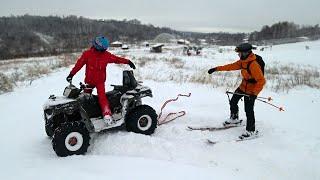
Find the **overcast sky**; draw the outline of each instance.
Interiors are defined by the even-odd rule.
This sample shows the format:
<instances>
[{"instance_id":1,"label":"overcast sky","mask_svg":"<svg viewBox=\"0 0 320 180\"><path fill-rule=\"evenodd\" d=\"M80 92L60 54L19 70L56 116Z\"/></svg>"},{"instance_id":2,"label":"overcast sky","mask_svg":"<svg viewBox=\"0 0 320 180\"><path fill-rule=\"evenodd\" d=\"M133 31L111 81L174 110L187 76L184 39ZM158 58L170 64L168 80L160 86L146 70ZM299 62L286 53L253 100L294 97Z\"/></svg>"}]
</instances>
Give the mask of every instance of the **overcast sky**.
<instances>
[{"instance_id":1,"label":"overcast sky","mask_svg":"<svg viewBox=\"0 0 320 180\"><path fill-rule=\"evenodd\" d=\"M271 25L280 21L287 21L294 22L301 25L314 25L320 23L320 0L111 0L16 0L0 0L0 16L21 15L25 14L34 15L60 15L73 15L82 16L90 18L115 19L119 20L128 19L138 19L144 24L152 24L156 26L169 27L178 30L188 31L207 32L227 31L228 32L250 32L256 30L260 30L263 25Z\"/></svg>"}]
</instances>

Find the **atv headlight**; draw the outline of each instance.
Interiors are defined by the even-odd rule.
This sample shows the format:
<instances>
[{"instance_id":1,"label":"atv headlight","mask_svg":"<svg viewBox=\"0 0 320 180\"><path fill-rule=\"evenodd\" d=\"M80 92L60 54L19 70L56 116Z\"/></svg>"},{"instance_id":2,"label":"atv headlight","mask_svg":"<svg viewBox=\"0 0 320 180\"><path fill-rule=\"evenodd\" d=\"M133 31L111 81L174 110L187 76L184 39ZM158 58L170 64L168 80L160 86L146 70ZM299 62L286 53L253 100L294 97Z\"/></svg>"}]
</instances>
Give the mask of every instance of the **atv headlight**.
<instances>
[{"instance_id":1,"label":"atv headlight","mask_svg":"<svg viewBox=\"0 0 320 180\"><path fill-rule=\"evenodd\" d=\"M47 120L51 118L53 114L53 109L46 109L44 112L45 117Z\"/></svg>"}]
</instances>

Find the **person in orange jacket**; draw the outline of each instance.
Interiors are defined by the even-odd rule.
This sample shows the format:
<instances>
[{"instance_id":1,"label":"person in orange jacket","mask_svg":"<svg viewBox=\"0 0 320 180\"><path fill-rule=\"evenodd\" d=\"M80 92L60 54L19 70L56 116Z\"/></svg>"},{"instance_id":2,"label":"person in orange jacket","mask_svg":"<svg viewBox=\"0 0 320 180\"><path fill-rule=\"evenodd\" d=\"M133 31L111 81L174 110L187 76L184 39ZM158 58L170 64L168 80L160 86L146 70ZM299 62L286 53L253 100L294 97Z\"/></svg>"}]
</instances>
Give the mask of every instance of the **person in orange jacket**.
<instances>
[{"instance_id":1,"label":"person in orange jacket","mask_svg":"<svg viewBox=\"0 0 320 180\"><path fill-rule=\"evenodd\" d=\"M92 47L82 53L81 57L77 61L75 65L66 79L69 82L71 82L74 75L86 64L85 78L85 82L87 86L93 88L97 88L98 99L100 107L102 112L103 118L107 126L109 126L115 123L112 118L112 113L110 109L108 100L105 93L106 68L109 63L124 64L128 64L131 68L135 69L135 66L130 60L114 55L107 51L108 47L109 47L109 43L108 39L103 36L98 36L92 40ZM92 89L88 91L86 92L91 94Z\"/></svg>"},{"instance_id":2,"label":"person in orange jacket","mask_svg":"<svg viewBox=\"0 0 320 180\"><path fill-rule=\"evenodd\" d=\"M235 50L238 54L240 60L233 63L222 66L219 66L209 69L208 72L210 74L217 71L226 71L241 70L242 80L241 84L235 91L230 101L230 118L226 121L224 123L225 126L233 125L241 123L239 119L238 112L238 103L240 99L244 96L244 102L246 115L247 119L246 130L241 136L239 136L240 139L247 138L258 133L255 128L254 104L258 94L260 93L263 87L266 82L261 68L259 64L256 60L258 55L255 55L252 51L253 48L251 44L247 43L242 43L235 48Z\"/></svg>"}]
</instances>

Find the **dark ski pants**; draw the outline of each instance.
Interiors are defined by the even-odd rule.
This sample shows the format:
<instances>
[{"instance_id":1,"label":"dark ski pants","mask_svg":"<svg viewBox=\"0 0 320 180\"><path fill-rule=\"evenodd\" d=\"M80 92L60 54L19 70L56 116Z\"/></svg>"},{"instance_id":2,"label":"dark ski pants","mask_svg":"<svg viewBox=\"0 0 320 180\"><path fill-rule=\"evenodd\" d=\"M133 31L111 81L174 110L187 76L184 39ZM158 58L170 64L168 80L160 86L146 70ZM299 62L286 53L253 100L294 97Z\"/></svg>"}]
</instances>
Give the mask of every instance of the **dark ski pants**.
<instances>
[{"instance_id":1,"label":"dark ski pants","mask_svg":"<svg viewBox=\"0 0 320 180\"><path fill-rule=\"evenodd\" d=\"M248 131L255 131L255 124L254 107L255 99L253 98L247 97L249 96L239 95L240 94L246 94L238 88L234 92L239 94L233 94L233 95L230 101L230 107L231 117L238 117L238 110L239 112L238 104L239 100L244 96L244 103L247 120L246 129Z\"/></svg>"}]
</instances>

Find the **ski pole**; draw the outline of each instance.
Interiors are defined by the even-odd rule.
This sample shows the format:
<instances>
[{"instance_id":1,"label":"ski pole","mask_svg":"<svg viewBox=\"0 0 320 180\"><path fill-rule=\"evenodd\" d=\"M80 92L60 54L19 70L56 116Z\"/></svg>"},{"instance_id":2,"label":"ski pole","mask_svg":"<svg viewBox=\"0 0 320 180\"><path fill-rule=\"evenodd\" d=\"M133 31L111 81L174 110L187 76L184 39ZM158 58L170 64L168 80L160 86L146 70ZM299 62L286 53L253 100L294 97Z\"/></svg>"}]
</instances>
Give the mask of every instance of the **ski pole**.
<instances>
[{"instance_id":1,"label":"ski pole","mask_svg":"<svg viewBox=\"0 0 320 180\"><path fill-rule=\"evenodd\" d=\"M279 111L284 111L284 108L283 107L279 107L275 105L264 100L258 99L256 100L258 100L265 103L270 105L274 107L279 109Z\"/></svg>"},{"instance_id":2,"label":"ski pole","mask_svg":"<svg viewBox=\"0 0 320 180\"><path fill-rule=\"evenodd\" d=\"M280 110L278 111L284 111L284 108L283 107L279 107L271 103L264 100L262 99L267 99L269 101L274 100L270 97L266 98L267 97L257 97L257 101L258 100L265 103L270 105L278 109ZM227 94L232 94L241 95L249 97L251 96L247 94L238 93L234 92L226 91Z\"/></svg>"},{"instance_id":3,"label":"ski pole","mask_svg":"<svg viewBox=\"0 0 320 180\"><path fill-rule=\"evenodd\" d=\"M241 95L249 97L251 96L247 94L238 93L234 92L226 91L227 94L232 94ZM265 99L269 101L270 101L274 100L270 97L265 97L257 96L257 99Z\"/></svg>"}]
</instances>

